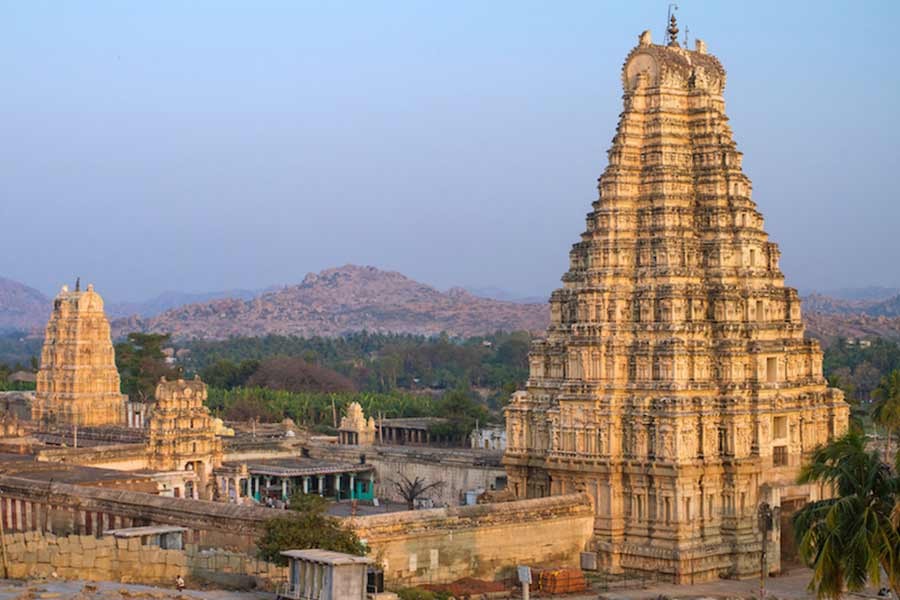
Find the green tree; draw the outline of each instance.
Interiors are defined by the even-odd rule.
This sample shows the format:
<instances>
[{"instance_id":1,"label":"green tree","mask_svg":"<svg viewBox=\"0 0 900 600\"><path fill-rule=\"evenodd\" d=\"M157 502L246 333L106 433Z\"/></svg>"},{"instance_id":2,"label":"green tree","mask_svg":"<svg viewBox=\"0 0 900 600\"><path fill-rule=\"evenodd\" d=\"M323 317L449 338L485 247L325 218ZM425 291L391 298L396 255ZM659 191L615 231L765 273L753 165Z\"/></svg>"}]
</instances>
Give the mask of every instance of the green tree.
<instances>
[{"instance_id":1,"label":"green tree","mask_svg":"<svg viewBox=\"0 0 900 600\"><path fill-rule=\"evenodd\" d=\"M362 556L369 551L353 531L346 527L337 519L326 514L327 502L314 502L296 497L290 501L290 506L302 509L286 511L283 515L267 520L263 526L263 533L257 542L259 558L282 565L288 564L286 560L280 553L286 550L293 550L317 548Z\"/></svg>"},{"instance_id":2,"label":"green tree","mask_svg":"<svg viewBox=\"0 0 900 600\"><path fill-rule=\"evenodd\" d=\"M900 370L894 370L883 378L873 392L876 401L872 413L873 421L885 429L886 440L885 457L891 457L891 442L895 431L900 425Z\"/></svg>"},{"instance_id":3,"label":"green tree","mask_svg":"<svg viewBox=\"0 0 900 600\"><path fill-rule=\"evenodd\" d=\"M898 558L898 532L891 518L898 489L898 480L876 451L866 451L864 436L858 432L852 432L815 451L810 462L802 469L799 483L819 483L834 489L835 497L808 504L794 516L793 522L800 555L814 573L808 589L815 592L818 598L839 599L844 591L860 591L869 582L880 586L883 571L891 588L897 593L900 573Z\"/></svg>"},{"instance_id":4,"label":"green tree","mask_svg":"<svg viewBox=\"0 0 900 600\"><path fill-rule=\"evenodd\" d=\"M251 376L255 373L258 368L260 363L258 360L250 359L236 363L227 359L222 359L205 368L200 371L201 378L208 386L223 389L232 389L243 386Z\"/></svg>"},{"instance_id":5,"label":"green tree","mask_svg":"<svg viewBox=\"0 0 900 600\"><path fill-rule=\"evenodd\" d=\"M121 390L133 401L148 402L152 400L156 386L161 378L175 379L181 376L181 369L168 364L161 348L171 339L169 334L161 334L129 333L126 341L115 345L116 363L121 377Z\"/></svg>"}]
</instances>

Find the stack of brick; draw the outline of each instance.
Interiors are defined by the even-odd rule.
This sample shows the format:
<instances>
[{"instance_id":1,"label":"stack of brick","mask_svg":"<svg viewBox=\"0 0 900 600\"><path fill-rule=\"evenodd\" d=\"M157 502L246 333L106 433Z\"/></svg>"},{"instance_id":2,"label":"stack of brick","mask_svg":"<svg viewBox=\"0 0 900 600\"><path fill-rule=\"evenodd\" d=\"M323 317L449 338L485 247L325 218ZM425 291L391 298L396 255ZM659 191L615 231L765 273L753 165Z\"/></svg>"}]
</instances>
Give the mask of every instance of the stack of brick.
<instances>
[{"instance_id":1,"label":"stack of brick","mask_svg":"<svg viewBox=\"0 0 900 600\"><path fill-rule=\"evenodd\" d=\"M538 587L541 592L553 594L562 594L586 591L587 587L587 583L583 573L580 569L562 568L563 569L545 570L540 571L537 579Z\"/></svg>"}]
</instances>

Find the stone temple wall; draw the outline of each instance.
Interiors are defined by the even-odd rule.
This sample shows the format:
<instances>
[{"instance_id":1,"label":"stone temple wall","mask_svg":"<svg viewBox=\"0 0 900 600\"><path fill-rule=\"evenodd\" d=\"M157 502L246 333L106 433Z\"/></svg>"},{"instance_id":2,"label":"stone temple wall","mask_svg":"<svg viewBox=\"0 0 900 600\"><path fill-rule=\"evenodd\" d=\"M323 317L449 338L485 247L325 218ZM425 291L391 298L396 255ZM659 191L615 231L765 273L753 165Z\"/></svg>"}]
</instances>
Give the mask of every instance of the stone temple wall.
<instances>
[{"instance_id":1,"label":"stone temple wall","mask_svg":"<svg viewBox=\"0 0 900 600\"><path fill-rule=\"evenodd\" d=\"M463 577L473 577L492 580L513 577L517 563L535 566L578 566L581 552L587 549L593 531L593 513L589 498L584 494L492 504L403 512L354 518L347 521L372 549L371 557L384 567L385 580L394 585L410 585L451 582Z\"/></svg>"},{"instance_id":2,"label":"stone temple wall","mask_svg":"<svg viewBox=\"0 0 900 600\"><path fill-rule=\"evenodd\" d=\"M371 556L383 564L387 583L394 585L450 581L467 576L494 578L509 576L508 569L516 564L575 565L591 537L593 515L589 497L581 493L557 497L504 503L395 513L350 519L346 521L372 549ZM26 534L22 539L38 543L35 535L58 539L79 539L83 547L85 538L96 539L108 529L148 525L174 525L188 528L185 536L194 575L223 582L223 576L237 585L248 577L259 577L268 567L257 565L255 542L266 519L285 514L280 510L158 496L147 494L32 481L12 476L0 476L0 518L8 535ZM60 557L57 563L35 554L37 563L76 569L80 568ZM102 572L96 578L121 578L113 573ZM21 552L38 552L40 548L26 546ZM161 577L175 576L160 567ZM148 564L163 565L155 559Z\"/></svg>"},{"instance_id":3,"label":"stone temple wall","mask_svg":"<svg viewBox=\"0 0 900 600\"><path fill-rule=\"evenodd\" d=\"M139 538L117 539L110 536L77 535L59 536L37 531L7 535L6 546L10 578L49 578L55 573L59 578L95 581L116 581L124 583L163 584L170 586L178 575L197 582L212 582L229 586L273 590L278 583L286 579L286 568L256 559L246 554L219 550L203 550L192 544L187 544L184 550L165 550L140 544Z\"/></svg>"},{"instance_id":4,"label":"stone temple wall","mask_svg":"<svg viewBox=\"0 0 900 600\"><path fill-rule=\"evenodd\" d=\"M171 525L189 528L188 540L202 548L217 548L245 552L255 552L255 540L264 521L282 513L273 509L180 498L172 498L142 493L35 481L13 476L0 476L0 517L7 532L43 531L61 536L74 535L100 535L103 531L116 528L149 525Z\"/></svg>"}]
</instances>

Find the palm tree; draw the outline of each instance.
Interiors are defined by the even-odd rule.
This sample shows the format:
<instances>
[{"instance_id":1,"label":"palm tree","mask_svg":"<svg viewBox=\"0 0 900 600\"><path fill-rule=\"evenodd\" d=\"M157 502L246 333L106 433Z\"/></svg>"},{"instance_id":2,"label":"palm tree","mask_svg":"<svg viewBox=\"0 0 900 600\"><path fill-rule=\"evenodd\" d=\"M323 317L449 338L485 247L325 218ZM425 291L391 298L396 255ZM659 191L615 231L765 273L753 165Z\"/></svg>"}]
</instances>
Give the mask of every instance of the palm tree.
<instances>
[{"instance_id":1,"label":"palm tree","mask_svg":"<svg viewBox=\"0 0 900 600\"><path fill-rule=\"evenodd\" d=\"M886 431L887 437L885 455L886 459L891 456L891 442L894 432L900 425L900 370L894 370L889 374L882 378L878 386L872 393L876 400L872 414L874 422L883 427Z\"/></svg>"},{"instance_id":2,"label":"palm tree","mask_svg":"<svg viewBox=\"0 0 900 600\"><path fill-rule=\"evenodd\" d=\"M815 591L818 598L839 599L844 591L862 590L868 582L881 586L883 571L891 588L896 592L900 591L900 536L891 518L900 484L890 467L882 461L878 451L866 451L864 436L858 432L852 432L815 451L810 462L802 469L799 483L821 483L833 489L835 497L808 504L794 516L793 523L801 557L814 572L808 590Z\"/></svg>"}]
</instances>

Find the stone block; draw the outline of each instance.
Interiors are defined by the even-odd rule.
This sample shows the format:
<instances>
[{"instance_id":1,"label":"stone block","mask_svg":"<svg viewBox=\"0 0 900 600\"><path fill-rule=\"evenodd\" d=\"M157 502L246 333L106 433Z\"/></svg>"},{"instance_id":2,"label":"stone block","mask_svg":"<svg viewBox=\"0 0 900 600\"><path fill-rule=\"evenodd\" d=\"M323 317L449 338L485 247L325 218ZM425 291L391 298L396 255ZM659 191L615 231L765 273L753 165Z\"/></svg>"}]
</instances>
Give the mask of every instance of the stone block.
<instances>
[{"instance_id":1,"label":"stone block","mask_svg":"<svg viewBox=\"0 0 900 600\"><path fill-rule=\"evenodd\" d=\"M138 538L128 538L127 541L127 547L129 550L138 551L141 547L141 540Z\"/></svg>"},{"instance_id":2,"label":"stone block","mask_svg":"<svg viewBox=\"0 0 900 600\"><path fill-rule=\"evenodd\" d=\"M45 548L46 549L40 549L36 551L36 555L35 562L41 564L50 564L50 558L51 554L49 550Z\"/></svg>"},{"instance_id":3,"label":"stone block","mask_svg":"<svg viewBox=\"0 0 900 600\"><path fill-rule=\"evenodd\" d=\"M22 562L15 561L8 564L9 572L9 578L14 579L23 579L28 576L28 572L29 566Z\"/></svg>"},{"instance_id":4,"label":"stone block","mask_svg":"<svg viewBox=\"0 0 900 600\"><path fill-rule=\"evenodd\" d=\"M81 539L81 544L83 548L88 549L94 549L97 545L97 539L93 536L83 536Z\"/></svg>"},{"instance_id":5,"label":"stone block","mask_svg":"<svg viewBox=\"0 0 900 600\"><path fill-rule=\"evenodd\" d=\"M82 553L72 553L69 558L69 565L73 568L79 569L84 566L83 555Z\"/></svg>"},{"instance_id":6,"label":"stone block","mask_svg":"<svg viewBox=\"0 0 900 600\"><path fill-rule=\"evenodd\" d=\"M32 577L39 578L49 578L53 571L53 568L49 564L37 563L30 572Z\"/></svg>"},{"instance_id":7,"label":"stone block","mask_svg":"<svg viewBox=\"0 0 900 600\"><path fill-rule=\"evenodd\" d=\"M20 540L7 544L7 552L12 556L18 556L25 552L26 548L24 543Z\"/></svg>"}]
</instances>

